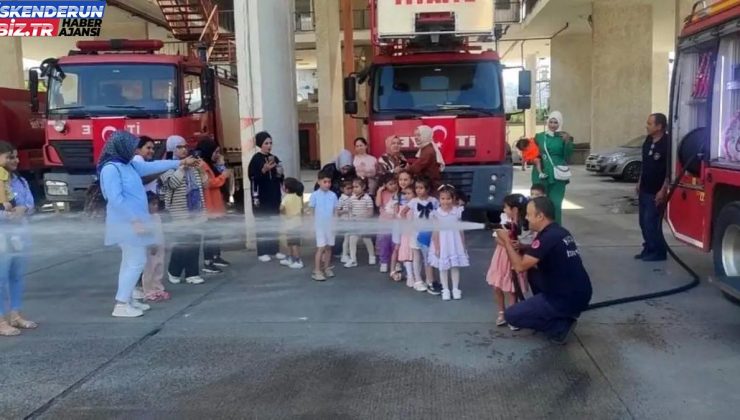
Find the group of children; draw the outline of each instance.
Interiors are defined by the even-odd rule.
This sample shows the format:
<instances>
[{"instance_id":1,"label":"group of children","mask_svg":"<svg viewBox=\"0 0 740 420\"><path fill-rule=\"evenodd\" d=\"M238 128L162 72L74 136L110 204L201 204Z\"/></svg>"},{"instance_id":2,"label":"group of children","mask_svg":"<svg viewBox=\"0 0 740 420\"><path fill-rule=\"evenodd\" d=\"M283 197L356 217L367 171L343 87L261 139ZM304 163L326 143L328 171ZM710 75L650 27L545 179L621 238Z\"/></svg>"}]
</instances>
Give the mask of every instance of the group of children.
<instances>
[{"instance_id":1,"label":"group of children","mask_svg":"<svg viewBox=\"0 0 740 420\"><path fill-rule=\"evenodd\" d=\"M367 248L369 265L380 264L380 273L387 273L396 283L406 278L406 286L415 290L441 296L444 301L461 299L460 269L470 265L463 232L456 223L461 221L464 205L453 185L443 185L433 192L430 182L425 179L415 179L407 170L396 174L387 174L379 179L379 188L373 201L367 192L367 183L362 179L345 180L342 184L339 198L331 189L332 173L319 173L317 190L312 193L305 212L313 215L316 238L316 250L312 278L316 281L324 281L335 276L332 256L339 226L355 226L354 231L339 237L343 241L341 261L346 269L358 267L357 248L361 240ZM503 247L497 247L485 279L494 289L494 298L499 310L497 325L504 326L506 322L503 316L506 306L515 303L519 292L526 292L528 288L526 275L515 273ZM305 267L300 257L301 218L304 213L302 196L304 187L298 180L290 178L285 181L285 195L280 209L286 220L284 225L291 256L282 264L298 269ZM504 210L501 216L501 226L509 230L513 239L523 248L532 242L533 236L528 230L526 220L527 197L520 194L511 194L504 199ZM538 184L531 188L531 198L545 196L545 187ZM388 230L377 235L374 244L371 237L361 234L365 230ZM437 227L432 232L423 231L425 220ZM377 208L378 224L362 224L375 217ZM435 281L435 269L438 273L439 282Z\"/></svg>"},{"instance_id":2,"label":"group of children","mask_svg":"<svg viewBox=\"0 0 740 420\"><path fill-rule=\"evenodd\" d=\"M395 282L402 281L405 270L406 285L418 291L442 296L442 300L461 299L459 268L470 266L462 232L453 225L461 219L463 209L453 186L446 185L433 192L430 180L413 178L409 172L402 171L397 174L386 174L379 181L379 187L374 200L368 195L366 181L360 178L343 181L340 196L331 190L333 173L319 172L318 187L311 195L305 212L313 215L316 240L316 251L312 277L316 282L335 277L332 261L332 252L339 230L351 230L339 238L342 243L341 263L347 268L358 267L357 247L361 241L367 247L369 265L380 264L380 272L388 274ZM284 229L291 255L284 264L293 268L304 268L300 257L300 218L304 211L302 207L302 186L299 181L289 177L285 182L285 193L280 211L285 217ZM450 228L433 232L417 231L424 228L423 222L431 220L444 224L449 224ZM362 231L384 231L373 238ZM435 281L434 269L439 271L440 282ZM375 222L377 208L378 218Z\"/></svg>"}]
</instances>

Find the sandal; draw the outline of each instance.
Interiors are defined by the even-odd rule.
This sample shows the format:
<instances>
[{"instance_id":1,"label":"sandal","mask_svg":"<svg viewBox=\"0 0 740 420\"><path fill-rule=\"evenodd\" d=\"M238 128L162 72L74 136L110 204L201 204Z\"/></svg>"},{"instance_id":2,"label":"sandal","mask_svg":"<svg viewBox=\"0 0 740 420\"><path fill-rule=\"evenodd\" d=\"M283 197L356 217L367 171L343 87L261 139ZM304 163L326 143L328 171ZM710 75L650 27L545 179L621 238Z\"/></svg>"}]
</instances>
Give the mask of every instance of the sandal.
<instances>
[{"instance_id":1,"label":"sandal","mask_svg":"<svg viewBox=\"0 0 740 420\"><path fill-rule=\"evenodd\" d=\"M20 330L12 326L6 321L4 317L0 319L0 336L10 337L13 336L17 336L21 334Z\"/></svg>"},{"instance_id":2,"label":"sandal","mask_svg":"<svg viewBox=\"0 0 740 420\"><path fill-rule=\"evenodd\" d=\"M36 329L38 326L38 324L32 321L27 320L22 317L19 313L11 313L10 317L10 325L15 328L20 329Z\"/></svg>"},{"instance_id":3,"label":"sandal","mask_svg":"<svg viewBox=\"0 0 740 420\"><path fill-rule=\"evenodd\" d=\"M164 291L156 291L158 292L153 292L148 294L145 299L146 301L153 302L161 302L169 300L171 296L168 292Z\"/></svg>"},{"instance_id":4,"label":"sandal","mask_svg":"<svg viewBox=\"0 0 740 420\"><path fill-rule=\"evenodd\" d=\"M498 317L496 321L496 325L500 327L503 326L507 325L507 322L504 317L504 312L502 311L500 311L498 315Z\"/></svg>"},{"instance_id":5,"label":"sandal","mask_svg":"<svg viewBox=\"0 0 740 420\"><path fill-rule=\"evenodd\" d=\"M396 270L392 272L391 272L389 276L390 276L391 280L395 282L399 282L403 280L403 272L400 270Z\"/></svg>"}]
</instances>

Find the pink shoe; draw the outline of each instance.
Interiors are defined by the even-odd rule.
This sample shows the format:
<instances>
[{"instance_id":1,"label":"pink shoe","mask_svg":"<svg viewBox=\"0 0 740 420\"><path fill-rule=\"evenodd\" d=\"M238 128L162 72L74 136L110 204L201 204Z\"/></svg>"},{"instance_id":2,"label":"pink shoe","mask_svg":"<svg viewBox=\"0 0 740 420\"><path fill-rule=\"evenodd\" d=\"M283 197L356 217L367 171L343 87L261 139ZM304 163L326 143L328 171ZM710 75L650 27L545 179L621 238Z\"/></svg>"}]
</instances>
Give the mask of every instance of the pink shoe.
<instances>
[{"instance_id":1,"label":"pink shoe","mask_svg":"<svg viewBox=\"0 0 740 420\"><path fill-rule=\"evenodd\" d=\"M170 300L171 296L168 292L164 291L158 291L156 292L152 292L148 294L145 298L146 301L153 302L160 302Z\"/></svg>"}]
</instances>

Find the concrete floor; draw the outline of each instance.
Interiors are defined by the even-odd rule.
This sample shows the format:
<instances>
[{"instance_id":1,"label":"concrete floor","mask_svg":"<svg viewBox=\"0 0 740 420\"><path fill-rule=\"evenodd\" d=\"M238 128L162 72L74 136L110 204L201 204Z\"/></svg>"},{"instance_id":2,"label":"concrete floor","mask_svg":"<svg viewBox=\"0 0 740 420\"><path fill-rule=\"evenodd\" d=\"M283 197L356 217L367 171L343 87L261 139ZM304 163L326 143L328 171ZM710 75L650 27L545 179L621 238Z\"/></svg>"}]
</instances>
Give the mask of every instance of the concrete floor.
<instances>
[{"instance_id":1,"label":"concrete floor","mask_svg":"<svg viewBox=\"0 0 740 420\"><path fill-rule=\"evenodd\" d=\"M41 323L41 328L17 338L0 339L0 417L12 419L28 416L53 419L210 418L391 419L574 418L735 419L740 403L740 308L723 299L717 290L705 282L693 291L672 297L613 307L583 314L574 338L566 347L551 345L540 336L494 327L496 309L484 277L494 246L489 232L468 235L473 266L463 272L463 301L446 302L390 282L369 268L337 269L338 278L320 285L308 279L309 270L299 273L271 264L257 264L253 255L238 252L227 255L236 264L227 274L200 286L172 285L173 301L157 305L145 317L129 321L110 318L118 259L112 251L55 255L35 260L28 281L26 312ZM673 263L643 264L631 259L641 241L628 199L634 186L589 176L579 169L569 191L565 223L577 237L594 283L595 301L672 287L691 280ZM678 252L705 277L709 275L709 257L682 246ZM526 187L527 175L517 172L517 185Z\"/></svg>"}]
</instances>

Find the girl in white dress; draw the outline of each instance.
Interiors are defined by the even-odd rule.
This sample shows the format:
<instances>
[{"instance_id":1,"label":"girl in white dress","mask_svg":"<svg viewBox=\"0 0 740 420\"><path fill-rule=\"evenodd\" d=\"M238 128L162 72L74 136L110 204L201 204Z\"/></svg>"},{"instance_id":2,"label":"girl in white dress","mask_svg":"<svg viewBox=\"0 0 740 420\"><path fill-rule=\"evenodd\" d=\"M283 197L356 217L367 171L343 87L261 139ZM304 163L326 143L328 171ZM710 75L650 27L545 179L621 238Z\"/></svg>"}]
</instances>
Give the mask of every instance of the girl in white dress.
<instances>
[{"instance_id":1,"label":"girl in white dress","mask_svg":"<svg viewBox=\"0 0 740 420\"><path fill-rule=\"evenodd\" d=\"M452 228L446 229L444 225L451 226L460 221L464 208L457 205L457 195L453 186L445 185L439 188L439 208L433 212L433 218L441 228L433 234L430 249L430 265L439 270L442 287L442 299L447 302L452 298L458 301L462 296L459 286L460 280L460 268L470 266L469 257L465 246L463 232ZM450 273L452 278L452 294L449 288L449 281Z\"/></svg>"}]
</instances>

